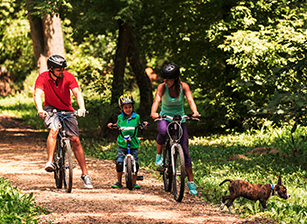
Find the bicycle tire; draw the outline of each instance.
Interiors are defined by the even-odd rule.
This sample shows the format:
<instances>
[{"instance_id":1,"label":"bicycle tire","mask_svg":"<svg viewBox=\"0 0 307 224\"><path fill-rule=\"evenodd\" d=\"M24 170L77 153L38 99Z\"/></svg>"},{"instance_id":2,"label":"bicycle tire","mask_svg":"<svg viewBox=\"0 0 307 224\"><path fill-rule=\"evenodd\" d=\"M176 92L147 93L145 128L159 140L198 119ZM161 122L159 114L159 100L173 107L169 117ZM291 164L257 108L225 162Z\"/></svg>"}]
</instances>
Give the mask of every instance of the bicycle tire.
<instances>
[{"instance_id":1,"label":"bicycle tire","mask_svg":"<svg viewBox=\"0 0 307 224\"><path fill-rule=\"evenodd\" d=\"M72 189L73 179L73 165L72 154L72 150L69 139L66 139L64 143L63 156L63 167L62 171L64 179L64 186L67 190L67 193L71 193Z\"/></svg>"},{"instance_id":2,"label":"bicycle tire","mask_svg":"<svg viewBox=\"0 0 307 224\"><path fill-rule=\"evenodd\" d=\"M184 154L181 146L180 145L176 145L175 148L174 162L175 168L175 173L173 173L173 188L174 198L177 202L181 202L183 198L184 194L185 182L186 173L185 169L185 165Z\"/></svg>"},{"instance_id":3,"label":"bicycle tire","mask_svg":"<svg viewBox=\"0 0 307 224\"><path fill-rule=\"evenodd\" d=\"M164 190L167 192L171 192L172 186L172 181L173 177L172 173L171 156L170 144L169 141L168 141L165 148L163 152L163 176Z\"/></svg>"},{"instance_id":4,"label":"bicycle tire","mask_svg":"<svg viewBox=\"0 0 307 224\"><path fill-rule=\"evenodd\" d=\"M63 178L61 174L61 166L62 168L61 161L60 144L59 146L58 138L57 140L56 148L55 150L53 158L54 166L55 164L54 175L55 183L57 188L60 189L62 188Z\"/></svg>"},{"instance_id":5,"label":"bicycle tire","mask_svg":"<svg viewBox=\"0 0 307 224\"><path fill-rule=\"evenodd\" d=\"M133 189L132 182L132 161L130 157L127 157L127 172L126 185L129 190L132 190Z\"/></svg>"}]
</instances>

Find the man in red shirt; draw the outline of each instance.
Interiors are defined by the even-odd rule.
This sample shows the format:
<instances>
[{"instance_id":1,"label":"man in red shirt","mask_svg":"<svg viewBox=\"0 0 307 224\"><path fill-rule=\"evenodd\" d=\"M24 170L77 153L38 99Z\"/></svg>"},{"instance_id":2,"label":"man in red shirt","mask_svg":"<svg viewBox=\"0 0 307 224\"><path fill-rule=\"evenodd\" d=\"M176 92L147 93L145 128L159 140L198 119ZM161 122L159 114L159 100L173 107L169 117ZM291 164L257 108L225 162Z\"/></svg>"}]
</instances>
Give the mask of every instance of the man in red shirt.
<instances>
[{"instance_id":1,"label":"man in red shirt","mask_svg":"<svg viewBox=\"0 0 307 224\"><path fill-rule=\"evenodd\" d=\"M46 163L45 170L51 172L54 170L53 157L56 145L57 130L53 125L54 117L51 117L47 114L55 109L58 111L74 111L71 102L71 91L76 99L79 107L78 111L78 116L85 116L86 111L83 97L78 84L74 76L65 70L64 69L67 65L65 58L59 55L53 55L48 58L47 63L49 70L42 73L36 79L34 90L34 101L38 111L38 115L44 119L44 123L49 132L47 140L47 144L48 162ZM68 129L65 133L70 137L75 156L81 168L82 172L81 178L87 188L93 188L90 177L87 171L84 152L80 142L78 125L76 117L71 117L67 123ZM44 109L42 106L42 100L43 92L45 96Z\"/></svg>"}]
</instances>

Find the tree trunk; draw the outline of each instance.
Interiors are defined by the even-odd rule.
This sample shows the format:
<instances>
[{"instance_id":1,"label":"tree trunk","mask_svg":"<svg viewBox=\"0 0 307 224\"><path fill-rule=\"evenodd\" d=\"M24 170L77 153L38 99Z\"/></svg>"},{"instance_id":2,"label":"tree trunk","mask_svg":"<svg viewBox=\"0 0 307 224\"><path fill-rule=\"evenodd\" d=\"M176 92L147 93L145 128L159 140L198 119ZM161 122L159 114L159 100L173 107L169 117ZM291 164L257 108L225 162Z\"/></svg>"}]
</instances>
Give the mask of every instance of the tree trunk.
<instances>
[{"instance_id":1,"label":"tree trunk","mask_svg":"<svg viewBox=\"0 0 307 224\"><path fill-rule=\"evenodd\" d=\"M31 32L31 38L32 38L34 54L37 66L37 70L38 74L42 73L42 72L47 70L47 60L50 55L55 54L59 54L65 56L64 42L62 28L61 24L61 20L58 14L51 16L49 14L45 15L43 19L36 17L32 18L30 10L28 14L28 19L30 24ZM31 5L31 1L27 1L27 6Z\"/></svg>"},{"instance_id":2,"label":"tree trunk","mask_svg":"<svg viewBox=\"0 0 307 224\"><path fill-rule=\"evenodd\" d=\"M145 71L145 69L142 63L136 41L131 27L129 26L129 38L130 46L129 44L128 54L130 66L131 66L139 88L140 94L140 105L138 111L141 117L146 117L150 115L151 108L152 102L153 104L152 88L150 80Z\"/></svg>"},{"instance_id":3,"label":"tree trunk","mask_svg":"<svg viewBox=\"0 0 307 224\"><path fill-rule=\"evenodd\" d=\"M112 93L111 104L117 104L118 102L118 98L123 94L124 84L124 75L125 71L127 54L128 50L129 40L127 27L128 27L127 23L123 23L123 21L119 20L118 19L119 33L117 45L116 57L115 61L113 78L112 87Z\"/></svg>"},{"instance_id":4,"label":"tree trunk","mask_svg":"<svg viewBox=\"0 0 307 224\"><path fill-rule=\"evenodd\" d=\"M100 136L106 138L110 137L110 136L114 135L114 131L110 131L109 129L105 127L107 123L112 122L112 123L116 122L117 115L114 111L115 108L118 108L118 98L123 94L124 84L124 78L126 63L127 53L128 51L129 39L127 31L127 23L125 23L121 20L118 20L119 33L117 43L116 60L115 58L113 77L112 87L112 91L111 104L109 109L114 113L109 113L109 117L104 117L104 120L107 121L105 124L101 125Z\"/></svg>"}]
</instances>

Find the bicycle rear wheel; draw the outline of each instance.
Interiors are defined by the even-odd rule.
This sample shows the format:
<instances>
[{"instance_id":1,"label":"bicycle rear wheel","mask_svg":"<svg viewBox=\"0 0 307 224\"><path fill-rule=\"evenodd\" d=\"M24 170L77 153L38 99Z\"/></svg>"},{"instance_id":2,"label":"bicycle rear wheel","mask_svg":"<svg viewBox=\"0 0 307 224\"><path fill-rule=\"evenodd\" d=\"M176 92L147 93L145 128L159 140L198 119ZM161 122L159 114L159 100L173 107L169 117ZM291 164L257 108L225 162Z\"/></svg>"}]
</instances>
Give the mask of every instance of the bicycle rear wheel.
<instances>
[{"instance_id":1,"label":"bicycle rear wheel","mask_svg":"<svg viewBox=\"0 0 307 224\"><path fill-rule=\"evenodd\" d=\"M57 139L56 149L55 150L53 158L54 166L55 164L54 175L55 183L57 188L60 189L62 188L63 178L61 171L62 167L61 158L61 151L59 143L59 140Z\"/></svg>"},{"instance_id":2,"label":"bicycle rear wheel","mask_svg":"<svg viewBox=\"0 0 307 224\"><path fill-rule=\"evenodd\" d=\"M132 161L130 157L127 157L126 165L127 167L126 185L129 190L132 190L133 189L132 178Z\"/></svg>"},{"instance_id":3,"label":"bicycle rear wheel","mask_svg":"<svg viewBox=\"0 0 307 224\"><path fill-rule=\"evenodd\" d=\"M71 193L72 189L73 179L73 165L72 154L72 150L69 139L66 139L64 143L63 154L63 172L64 186L67 190L68 193Z\"/></svg>"},{"instance_id":4,"label":"bicycle rear wheel","mask_svg":"<svg viewBox=\"0 0 307 224\"><path fill-rule=\"evenodd\" d=\"M163 152L163 177L164 189L166 192L170 192L172 188L172 181L173 177L172 173L171 158L170 144L169 141L168 141L165 148Z\"/></svg>"},{"instance_id":5,"label":"bicycle rear wheel","mask_svg":"<svg viewBox=\"0 0 307 224\"><path fill-rule=\"evenodd\" d=\"M186 178L185 165L184 154L181 146L180 145L176 145L175 148L174 162L175 168L175 173L173 173L173 188L174 198L177 202L181 202L183 198L185 185L185 176Z\"/></svg>"}]
</instances>

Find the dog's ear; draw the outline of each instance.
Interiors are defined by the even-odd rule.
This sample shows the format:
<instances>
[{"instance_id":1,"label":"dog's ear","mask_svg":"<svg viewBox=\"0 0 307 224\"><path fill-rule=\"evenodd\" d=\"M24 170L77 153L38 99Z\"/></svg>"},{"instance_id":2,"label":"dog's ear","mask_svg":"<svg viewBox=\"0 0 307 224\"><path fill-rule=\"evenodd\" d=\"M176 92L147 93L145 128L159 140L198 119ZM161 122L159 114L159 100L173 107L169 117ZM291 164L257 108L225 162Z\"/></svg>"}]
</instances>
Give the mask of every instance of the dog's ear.
<instances>
[{"instance_id":1,"label":"dog's ear","mask_svg":"<svg viewBox=\"0 0 307 224\"><path fill-rule=\"evenodd\" d=\"M281 177L279 175L278 181L278 185L282 185L281 182Z\"/></svg>"}]
</instances>

